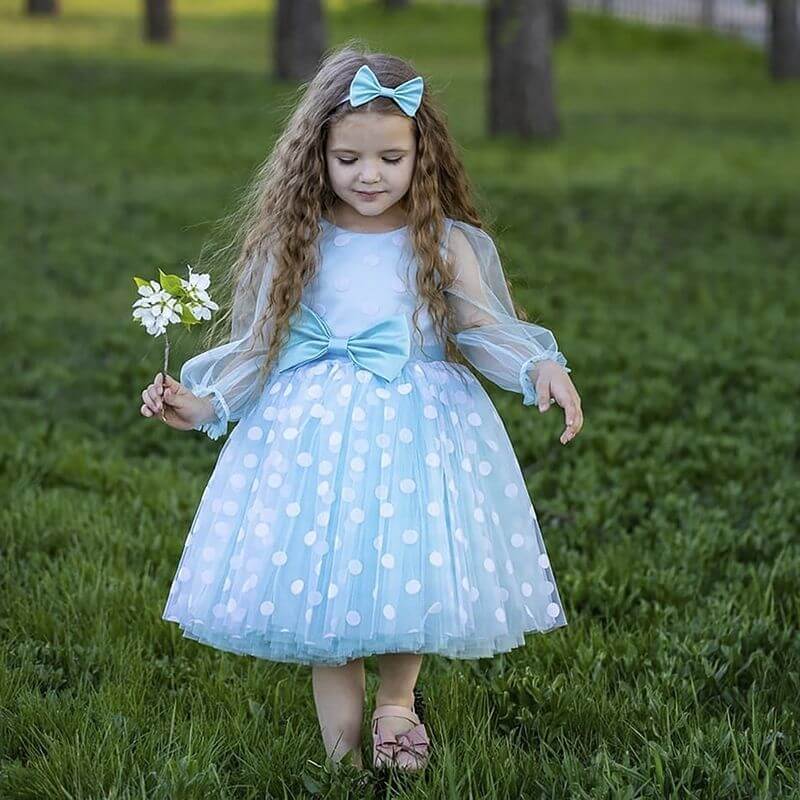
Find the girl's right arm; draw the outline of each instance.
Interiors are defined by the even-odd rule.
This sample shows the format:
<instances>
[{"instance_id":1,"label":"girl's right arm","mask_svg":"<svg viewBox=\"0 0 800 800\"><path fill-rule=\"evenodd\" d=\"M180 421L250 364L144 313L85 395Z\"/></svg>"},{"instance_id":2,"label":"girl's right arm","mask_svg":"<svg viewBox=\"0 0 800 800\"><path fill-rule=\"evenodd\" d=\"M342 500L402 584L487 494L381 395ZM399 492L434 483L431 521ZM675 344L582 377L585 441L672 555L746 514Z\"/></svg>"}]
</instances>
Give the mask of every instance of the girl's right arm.
<instances>
[{"instance_id":1,"label":"girl's right arm","mask_svg":"<svg viewBox=\"0 0 800 800\"><path fill-rule=\"evenodd\" d=\"M169 426L179 430L189 430L214 420L215 414L210 401L206 398L198 397L169 375L158 373L153 381L142 393L143 404L139 410L142 415L149 418L157 415L160 420L163 409L164 420Z\"/></svg>"}]
</instances>

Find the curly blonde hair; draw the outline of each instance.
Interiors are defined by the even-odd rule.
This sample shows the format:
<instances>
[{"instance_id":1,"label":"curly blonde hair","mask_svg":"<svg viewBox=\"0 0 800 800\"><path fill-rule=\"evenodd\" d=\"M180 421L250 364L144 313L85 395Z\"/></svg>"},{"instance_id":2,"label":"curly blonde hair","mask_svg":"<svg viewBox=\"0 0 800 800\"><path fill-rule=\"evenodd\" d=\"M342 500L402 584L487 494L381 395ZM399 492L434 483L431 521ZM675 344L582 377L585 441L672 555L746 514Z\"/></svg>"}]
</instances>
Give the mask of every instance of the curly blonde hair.
<instances>
[{"instance_id":1,"label":"curly blonde hair","mask_svg":"<svg viewBox=\"0 0 800 800\"><path fill-rule=\"evenodd\" d=\"M236 212L225 220L227 230L234 227L234 234L216 257L238 250L238 255L221 279L218 294L256 297L268 258L274 259L274 273L264 314L256 323L255 345L268 354L260 368L262 380L268 376L288 337L290 321L300 303L304 289L315 277L319 264L319 218L329 215L338 199L327 181L326 146L330 127L349 114L378 113L406 115L391 98L380 96L356 108L340 101L347 96L351 80L362 65L368 64L382 85L394 87L420 74L407 60L381 53L370 53L364 45L352 39L346 44L327 53L311 81L300 86L300 97L271 153L259 167ZM412 181L401 202L417 264L417 292L428 309L434 328L445 345L445 360L466 363L446 331L455 330L453 312L443 294L454 280L454 265L440 254L446 216L486 230L472 199L472 188L448 130L443 112L435 105L427 80L421 102L412 121L417 149ZM225 340L232 307L222 301L227 308L208 329L208 344ZM411 317L416 331L421 308L418 304ZM524 309L516 307L520 318L525 319Z\"/></svg>"}]
</instances>

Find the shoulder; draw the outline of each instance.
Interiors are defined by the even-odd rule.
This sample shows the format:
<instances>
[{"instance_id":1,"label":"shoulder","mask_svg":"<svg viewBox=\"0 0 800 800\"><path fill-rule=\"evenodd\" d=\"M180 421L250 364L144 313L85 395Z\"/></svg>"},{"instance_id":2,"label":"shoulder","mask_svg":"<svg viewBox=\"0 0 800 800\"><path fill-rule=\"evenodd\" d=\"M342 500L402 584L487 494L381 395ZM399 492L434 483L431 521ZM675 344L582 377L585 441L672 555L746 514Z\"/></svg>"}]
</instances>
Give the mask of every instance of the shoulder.
<instances>
[{"instance_id":1,"label":"shoulder","mask_svg":"<svg viewBox=\"0 0 800 800\"><path fill-rule=\"evenodd\" d=\"M445 246L446 254L453 262L456 268L456 276L463 270L471 271L496 248L490 235L484 230L464 221L447 218L445 229Z\"/></svg>"}]
</instances>

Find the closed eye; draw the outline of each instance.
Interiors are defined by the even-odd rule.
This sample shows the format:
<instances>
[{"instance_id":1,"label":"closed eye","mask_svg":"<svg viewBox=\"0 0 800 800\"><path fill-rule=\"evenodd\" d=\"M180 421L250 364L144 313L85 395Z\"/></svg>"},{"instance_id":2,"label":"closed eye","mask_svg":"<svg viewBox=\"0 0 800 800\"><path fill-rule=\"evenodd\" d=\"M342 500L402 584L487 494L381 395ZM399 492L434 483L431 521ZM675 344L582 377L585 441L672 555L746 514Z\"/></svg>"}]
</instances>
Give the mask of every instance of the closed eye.
<instances>
[{"instance_id":1,"label":"closed eye","mask_svg":"<svg viewBox=\"0 0 800 800\"><path fill-rule=\"evenodd\" d=\"M355 159L346 160L339 157L336 158L340 163L348 165L355 163ZM384 158L383 160L388 163L393 164L397 164L403 159L401 157L394 159Z\"/></svg>"}]
</instances>

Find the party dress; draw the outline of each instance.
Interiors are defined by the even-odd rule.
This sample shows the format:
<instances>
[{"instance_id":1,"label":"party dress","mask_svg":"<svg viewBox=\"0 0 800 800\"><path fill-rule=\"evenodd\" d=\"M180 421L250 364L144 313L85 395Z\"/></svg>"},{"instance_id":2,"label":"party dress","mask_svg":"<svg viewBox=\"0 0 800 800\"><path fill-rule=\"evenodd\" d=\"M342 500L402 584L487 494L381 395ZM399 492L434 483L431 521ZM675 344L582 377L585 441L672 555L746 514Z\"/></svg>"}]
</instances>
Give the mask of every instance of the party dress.
<instances>
[{"instance_id":1,"label":"party dress","mask_svg":"<svg viewBox=\"0 0 800 800\"><path fill-rule=\"evenodd\" d=\"M430 653L458 659L486 658L524 644L524 633L549 631L568 624L532 502L504 424L485 389L466 365L444 360L444 348L423 305L415 332L411 317L417 302L416 269L408 227L377 233L353 232L322 219L318 241L320 260L316 277L308 284L280 360L260 387L255 378L266 349L250 347L272 273L267 268L256 298L240 302L228 342L187 360L179 380L197 396L209 396L217 418L196 428L215 440L238 422L227 437L196 511L161 618L178 623L184 636L219 649L275 661L337 666L355 658L390 652ZM451 237L462 236L471 250L446 298L455 308L459 329L449 334L471 365L498 386L521 393L525 406L538 402L529 369L547 357L569 370L551 331L515 316L492 238L476 226L447 217L441 252L447 253Z\"/></svg>"}]
</instances>

